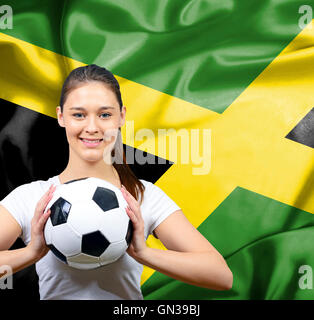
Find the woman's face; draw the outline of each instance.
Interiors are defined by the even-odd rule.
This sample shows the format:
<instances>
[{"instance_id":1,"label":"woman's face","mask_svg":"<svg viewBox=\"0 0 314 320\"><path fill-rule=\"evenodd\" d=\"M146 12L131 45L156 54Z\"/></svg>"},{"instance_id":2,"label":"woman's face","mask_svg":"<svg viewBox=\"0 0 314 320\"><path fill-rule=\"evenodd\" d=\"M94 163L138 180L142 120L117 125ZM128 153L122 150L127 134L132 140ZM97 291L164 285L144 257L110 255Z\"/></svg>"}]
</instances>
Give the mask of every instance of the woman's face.
<instances>
[{"instance_id":1,"label":"woman's face","mask_svg":"<svg viewBox=\"0 0 314 320\"><path fill-rule=\"evenodd\" d=\"M61 113L61 108L57 106L57 113L59 125L65 128L68 141L71 150L79 157L87 161L97 162L104 159L104 156L110 154L114 144L119 127L123 126L125 119L125 114L126 110L124 106L121 111L118 101L114 92L104 84L100 82L95 81L86 83L70 92L63 106L63 113Z\"/></svg>"}]
</instances>

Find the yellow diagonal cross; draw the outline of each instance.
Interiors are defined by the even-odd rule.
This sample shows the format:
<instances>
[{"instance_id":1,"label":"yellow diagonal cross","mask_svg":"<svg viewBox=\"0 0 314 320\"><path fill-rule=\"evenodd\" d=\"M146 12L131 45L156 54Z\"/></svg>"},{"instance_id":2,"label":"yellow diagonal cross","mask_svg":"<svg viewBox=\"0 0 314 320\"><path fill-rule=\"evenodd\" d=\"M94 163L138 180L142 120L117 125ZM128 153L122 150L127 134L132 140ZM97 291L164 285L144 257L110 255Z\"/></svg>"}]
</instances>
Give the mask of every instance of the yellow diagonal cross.
<instances>
[{"instance_id":1,"label":"yellow diagonal cross","mask_svg":"<svg viewBox=\"0 0 314 320\"><path fill-rule=\"evenodd\" d=\"M149 123L154 123L155 127L165 127L165 121L172 121L175 116L177 128L212 128L212 162L210 174L203 176L191 175L193 164L187 165L175 164L155 183L166 191L168 195L178 203L189 220L197 228L237 186L238 186L314 214L314 149L284 138L295 126L314 106L314 33L314 29L309 26L294 39L282 52L221 115L202 112L196 108L192 108L195 119L199 113L198 121L192 120L190 125L186 122L190 114L186 117L179 104L166 110L172 114L164 115L159 122L146 120ZM151 237L149 241L150 246L157 247L162 247L159 241ZM152 274L147 271L143 276L143 282Z\"/></svg>"},{"instance_id":2,"label":"yellow diagonal cross","mask_svg":"<svg viewBox=\"0 0 314 320\"><path fill-rule=\"evenodd\" d=\"M153 129L156 136L145 141L133 141L124 128L124 143L171 160L163 150L155 150L158 143L158 129L163 128L211 129L211 171L205 175L192 175L192 169L198 165L175 163L156 183L180 206L191 223L197 228L237 186L242 187L268 197L312 213L314 212L314 201L313 188L310 184L314 157L313 149L285 138L286 134L310 111L314 104L313 90L314 84L312 75L314 70L313 29L308 27L301 32L289 45L251 84L221 115L139 84L117 76L121 88L123 101L127 108L127 120L134 120L135 132L143 128ZM0 97L9 101L56 118L55 110L63 81L70 70L84 64L0 33L0 68L2 72L0 82ZM148 245L158 248L164 248L159 241L150 236L147 241ZM142 285L154 271L144 266ZM185 149L187 145L181 145L178 151Z\"/></svg>"}]
</instances>

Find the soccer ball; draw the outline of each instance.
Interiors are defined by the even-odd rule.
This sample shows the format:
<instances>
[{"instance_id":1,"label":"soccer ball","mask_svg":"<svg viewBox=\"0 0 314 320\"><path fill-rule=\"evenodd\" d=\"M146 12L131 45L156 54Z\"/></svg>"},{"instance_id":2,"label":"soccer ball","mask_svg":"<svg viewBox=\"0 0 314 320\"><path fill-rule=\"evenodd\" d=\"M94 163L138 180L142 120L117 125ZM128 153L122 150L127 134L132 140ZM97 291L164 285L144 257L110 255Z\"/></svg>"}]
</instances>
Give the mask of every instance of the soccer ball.
<instances>
[{"instance_id":1,"label":"soccer ball","mask_svg":"<svg viewBox=\"0 0 314 320\"><path fill-rule=\"evenodd\" d=\"M57 186L53 196L45 210L51 209L51 213L44 230L44 236L47 245L56 256L62 261L72 267L79 269L92 269L112 263L118 259L124 254L130 243L133 232L133 228L132 223L125 210L128 205L121 192L117 187L106 181L98 178L89 177L70 181Z\"/></svg>"}]
</instances>

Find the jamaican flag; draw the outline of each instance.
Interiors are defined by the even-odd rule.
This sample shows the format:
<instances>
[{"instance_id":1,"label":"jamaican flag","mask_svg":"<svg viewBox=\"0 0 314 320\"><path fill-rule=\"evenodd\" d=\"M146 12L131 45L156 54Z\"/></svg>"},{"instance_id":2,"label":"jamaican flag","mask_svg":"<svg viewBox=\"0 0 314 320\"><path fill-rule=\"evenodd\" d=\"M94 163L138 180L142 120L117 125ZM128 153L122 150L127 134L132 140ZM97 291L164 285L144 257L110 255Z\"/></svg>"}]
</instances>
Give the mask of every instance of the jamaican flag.
<instances>
[{"instance_id":1,"label":"jamaican flag","mask_svg":"<svg viewBox=\"0 0 314 320\"><path fill-rule=\"evenodd\" d=\"M163 161L142 165L135 163L133 167L138 176L153 182L165 191L182 209L189 221L222 253L234 275L233 289L226 291L215 291L193 286L177 281L146 267L142 275L142 289L145 299L310 299L314 297L312 278L305 275L314 267L314 108L314 26L311 21L314 1L293 0L289 1L237 0L129 0L57 1L17 0L4 3L12 9L12 17L6 16L5 10L1 10L0 49L0 194L1 198L20 184L53 176L64 169L68 155L65 134L57 124L55 111L64 79L73 68L92 63L105 67L114 73L121 85L122 97L128 111L127 120L133 121L134 133L145 128L155 133L145 139L137 139L125 128L123 132L124 148L133 148ZM34 269L30 267L14 276L14 292L29 290L28 297L38 298L32 291ZM180 141L180 129L187 130L190 141L182 143L176 152L163 147L160 129L171 130L171 137ZM164 249L160 241L150 236L147 241L149 246ZM184 162L176 155L181 153L190 157ZM199 140L192 139L197 132ZM199 149L192 148L199 142Z\"/></svg>"}]
</instances>

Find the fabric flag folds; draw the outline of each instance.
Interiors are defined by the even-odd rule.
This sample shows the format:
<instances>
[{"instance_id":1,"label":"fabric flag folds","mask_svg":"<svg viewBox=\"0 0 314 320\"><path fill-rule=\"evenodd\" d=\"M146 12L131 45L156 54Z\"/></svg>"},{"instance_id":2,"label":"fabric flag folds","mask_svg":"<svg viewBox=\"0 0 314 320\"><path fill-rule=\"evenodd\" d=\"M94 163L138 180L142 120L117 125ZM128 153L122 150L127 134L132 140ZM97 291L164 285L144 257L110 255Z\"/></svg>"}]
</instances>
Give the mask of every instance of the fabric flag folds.
<instances>
[{"instance_id":1,"label":"fabric flag folds","mask_svg":"<svg viewBox=\"0 0 314 320\"><path fill-rule=\"evenodd\" d=\"M137 166L137 172L160 187L179 205L190 222L221 252L233 273L234 281L232 290L221 292L188 285L145 267L141 282L144 299L314 299L314 290L302 289L300 267L305 266L314 267L313 233L314 219L314 137L314 97L312 93L314 84L314 26L311 22L304 28L300 27L300 7L305 4L301 0L283 1L187 0L140 1L136 0L44 1L6 1L13 11L13 29L0 29L0 102L2 113L0 120L0 194L2 198L18 185L38 179L44 179L59 173L64 167L68 156L64 132L57 126L55 110L58 103L62 83L69 72L77 66L94 63L105 67L115 74L121 85L122 99L127 108L127 120L133 121L135 132L146 127L156 135L144 142L133 138L126 127L123 132L123 141L126 147L138 149L169 161L165 165ZM185 129L189 134L189 141L176 150L189 155L189 162L184 164L173 152L160 147L158 129L175 129L171 136L177 140L179 129ZM210 131L210 138L205 145L201 143L200 156L208 165L208 171L197 175L194 170L202 165L193 161L193 147L192 132L198 132L201 141L205 141L205 133ZM159 240L149 236L148 246L165 249ZM308 1L306 5L314 7L314 1Z\"/></svg>"}]
</instances>

